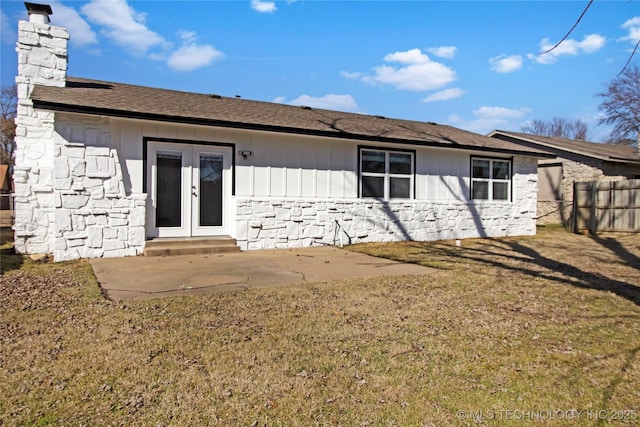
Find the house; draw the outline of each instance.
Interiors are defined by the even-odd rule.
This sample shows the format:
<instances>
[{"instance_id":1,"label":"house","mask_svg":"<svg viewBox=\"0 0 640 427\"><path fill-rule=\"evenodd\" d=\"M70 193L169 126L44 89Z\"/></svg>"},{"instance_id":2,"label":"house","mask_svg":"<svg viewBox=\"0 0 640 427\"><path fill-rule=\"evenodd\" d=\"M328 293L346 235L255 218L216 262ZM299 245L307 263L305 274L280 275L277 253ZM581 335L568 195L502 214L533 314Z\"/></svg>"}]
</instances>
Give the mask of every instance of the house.
<instances>
[{"instance_id":1,"label":"house","mask_svg":"<svg viewBox=\"0 0 640 427\"><path fill-rule=\"evenodd\" d=\"M4 232L5 228L9 233L12 224L13 214L11 195L13 187L9 165L0 164L0 231L2 234L2 243L5 242Z\"/></svg>"},{"instance_id":2,"label":"house","mask_svg":"<svg viewBox=\"0 0 640 427\"><path fill-rule=\"evenodd\" d=\"M9 198L4 196L8 196L11 194L13 185L11 179L10 166L5 164L0 164L0 194L2 197L0 200L0 209L4 210L8 210L10 203Z\"/></svg>"},{"instance_id":3,"label":"house","mask_svg":"<svg viewBox=\"0 0 640 427\"><path fill-rule=\"evenodd\" d=\"M17 148L14 174L16 211L15 248L20 253L52 253L57 261L86 257L131 256L141 254L150 239L231 236L243 250L364 242L443 239L536 234L537 161L552 156L540 150L442 125L224 97L217 95L188 93L66 76L68 31L49 24L50 6L27 3L30 19L19 23Z\"/></svg>"},{"instance_id":4,"label":"house","mask_svg":"<svg viewBox=\"0 0 640 427\"><path fill-rule=\"evenodd\" d=\"M573 215L573 182L616 181L630 179L640 179L640 157L636 147L598 143L554 137L547 137L507 131L494 130L488 136L517 144L523 147L539 149L556 156L556 159L540 159L538 166L538 191L537 200L538 224L561 224L568 225Z\"/></svg>"}]
</instances>

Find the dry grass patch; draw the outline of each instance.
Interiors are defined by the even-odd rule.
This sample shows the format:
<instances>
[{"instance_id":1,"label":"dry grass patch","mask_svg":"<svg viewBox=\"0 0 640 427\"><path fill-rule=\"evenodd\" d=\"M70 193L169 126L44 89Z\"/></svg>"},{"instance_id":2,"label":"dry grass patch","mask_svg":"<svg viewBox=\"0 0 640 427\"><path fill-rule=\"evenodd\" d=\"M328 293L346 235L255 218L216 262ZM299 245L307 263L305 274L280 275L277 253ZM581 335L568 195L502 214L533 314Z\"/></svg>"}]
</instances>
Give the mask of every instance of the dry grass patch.
<instances>
[{"instance_id":1,"label":"dry grass patch","mask_svg":"<svg viewBox=\"0 0 640 427\"><path fill-rule=\"evenodd\" d=\"M42 425L469 425L475 420L459 418L458 411L557 410L629 410L626 424L637 425L640 414L640 307L637 299L640 286L638 238L623 237L608 241L553 231L534 238L466 241L460 249L448 242L356 246L352 249L425 263L437 263L445 268L433 275L304 285L116 304L101 298L85 262L40 265L35 269L8 272L0 280L0 424ZM612 420L589 419L586 413L571 424L586 425L617 424ZM567 420L524 420L526 425L565 425ZM485 420L486 425L502 424L504 420Z\"/></svg>"}]
</instances>

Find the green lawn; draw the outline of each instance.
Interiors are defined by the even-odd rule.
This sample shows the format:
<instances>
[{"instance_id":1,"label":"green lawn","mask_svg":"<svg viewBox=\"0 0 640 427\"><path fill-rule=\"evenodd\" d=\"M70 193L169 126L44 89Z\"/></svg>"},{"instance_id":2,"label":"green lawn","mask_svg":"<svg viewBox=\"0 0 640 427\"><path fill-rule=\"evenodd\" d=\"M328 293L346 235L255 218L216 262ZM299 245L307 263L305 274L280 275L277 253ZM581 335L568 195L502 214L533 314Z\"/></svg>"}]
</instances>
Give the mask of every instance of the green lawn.
<instances>
[{"instance_id":1,"label":"green lawn","mask_svg":"<svg viewBox=\"0 0 640 427\"><path fill-rule=\"evenodd\" d=\"M87 262L37 264L20 260L0 278L0 425L268 425L415 426L476 425L502 425L512 420L520 425L640 425L640 240L639 236L587 237L551 228L529 238L466 240L458 248L452 242L373 244L350 247L355 250L437 267L435 274L256 289L195 297L178 297L119 304L102 298ZM3 266L13 258L6 250L2 255Z\"/></svg>"}]
</instances>

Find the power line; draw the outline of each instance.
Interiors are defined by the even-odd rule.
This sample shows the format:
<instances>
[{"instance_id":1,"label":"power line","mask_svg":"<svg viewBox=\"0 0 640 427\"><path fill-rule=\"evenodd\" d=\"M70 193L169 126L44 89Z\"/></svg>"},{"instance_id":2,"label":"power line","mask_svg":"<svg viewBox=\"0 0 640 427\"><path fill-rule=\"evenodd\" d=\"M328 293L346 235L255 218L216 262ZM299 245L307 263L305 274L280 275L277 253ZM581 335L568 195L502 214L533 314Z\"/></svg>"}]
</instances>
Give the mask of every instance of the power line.
<instances>
[{"instance_id":1,"label":"power line","mask_svg":"<svg viewBox=\"0 0 640 427\"><path fill-rule=\"evenodd\" d=\"M551 48L539 54L539 56L548 53L558 47L562 42L566 40L579 23L593 2L595 0L590 0L586 7L581 14L576 22L564 37L557 43Z\"/></svg>"},{"instance_id":2,"label":"power line","mask_svg":"<svg viewBox=\"0 0 640 427\"><path fill-rule=\"evenodd\" d=\"M624 72L626 68L629 64L634 56L640 44L640 39L639 39L634 48L626 63L622 69L618 74L617 76L619 76Z\"/></svg>"}]
</instances>

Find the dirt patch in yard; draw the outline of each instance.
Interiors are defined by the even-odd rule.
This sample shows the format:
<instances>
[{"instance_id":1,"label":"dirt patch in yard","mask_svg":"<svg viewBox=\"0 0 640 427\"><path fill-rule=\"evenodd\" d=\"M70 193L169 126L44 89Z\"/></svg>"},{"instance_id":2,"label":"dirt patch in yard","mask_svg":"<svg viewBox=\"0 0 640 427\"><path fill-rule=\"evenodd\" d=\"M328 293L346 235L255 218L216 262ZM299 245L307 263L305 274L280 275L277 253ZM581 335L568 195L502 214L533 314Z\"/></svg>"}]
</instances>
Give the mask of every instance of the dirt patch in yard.
<instances>
[{"instance_id":1,"label":"dirt patch in yard","mask_svg":"<svg viewBox=\"0 0 640 427\"><path fill-rule=\"evenodd\" d=\"M542 230L537 237L463 241L460 247L451 242L362 245L351 248L440 268L435 274L264 288L202 296L118 303L102 299L86 262L35 265L28 262L0 277L0 424L12 425L361 425L502 425L510 420L522 425L637 425L640 421L640 312L638 302L640 245L637 236L588 237L569 234L558 230Z\"/></svg>"}]
</instances>

